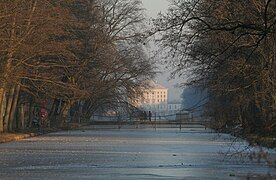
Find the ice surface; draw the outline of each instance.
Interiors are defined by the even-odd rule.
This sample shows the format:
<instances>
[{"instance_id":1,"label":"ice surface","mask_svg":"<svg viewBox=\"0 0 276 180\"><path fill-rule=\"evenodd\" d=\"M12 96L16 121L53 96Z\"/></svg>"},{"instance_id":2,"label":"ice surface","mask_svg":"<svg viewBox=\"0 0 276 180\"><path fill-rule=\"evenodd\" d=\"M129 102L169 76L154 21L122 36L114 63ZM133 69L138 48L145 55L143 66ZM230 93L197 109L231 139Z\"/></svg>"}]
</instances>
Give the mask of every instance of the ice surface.
<instances>
[{"instance_id":1,"label":"ice surface","mask_svg":"<svg viewBox=\"0 0 276 180\"><path fill-rule=\"evenodd\" d=\"M124 127L117 129L118 127L94 126L83 130L58 132L38 137L23 140L23 141L0 144L0 179L113 179L242 179L249 176L257 179L264 176L272 179L276 177L276 173L275 168L269 167L265 161L258 162L249 160L246 156L255 149L246 149L247 143L240 140L232 144L235 138L225 134L218 135L210 130L199 127L191 127L182 129L181 131L177 128L157 128L156 130L151 126L138 128ZM269 150L272 161L275 161L276 150ZM238 151L243 151L237 155L232 155Z\"/></svg>"}]
</instances>

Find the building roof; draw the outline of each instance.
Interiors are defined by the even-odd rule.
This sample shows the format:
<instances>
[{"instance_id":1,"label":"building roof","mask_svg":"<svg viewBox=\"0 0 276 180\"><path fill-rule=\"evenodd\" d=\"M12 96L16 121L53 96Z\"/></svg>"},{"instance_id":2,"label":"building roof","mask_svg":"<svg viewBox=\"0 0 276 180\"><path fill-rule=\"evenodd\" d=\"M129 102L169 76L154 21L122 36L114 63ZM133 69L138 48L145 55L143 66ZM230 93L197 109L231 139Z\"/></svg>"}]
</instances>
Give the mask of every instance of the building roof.
<instances>
[{"instance_id":1,"label":"building roof","mask_svg":"<svg viewBox=\"0 0 276 180\"><path fill-rule=\"evenodd\" d=\"M151 82L149 84L152 89L162 89L166 90L168 89L163 86L153 81L149 81Z\"/></svg>"}]
</instances>

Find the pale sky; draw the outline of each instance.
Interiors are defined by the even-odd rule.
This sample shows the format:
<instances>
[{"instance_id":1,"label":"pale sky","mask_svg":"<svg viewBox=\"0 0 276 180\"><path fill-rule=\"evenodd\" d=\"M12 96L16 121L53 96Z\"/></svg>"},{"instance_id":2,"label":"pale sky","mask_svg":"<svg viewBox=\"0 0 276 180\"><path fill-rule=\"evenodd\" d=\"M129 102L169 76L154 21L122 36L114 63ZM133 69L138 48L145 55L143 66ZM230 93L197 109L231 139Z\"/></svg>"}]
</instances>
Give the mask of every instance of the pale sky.
<instances>
[{"instance_id":1,"label":"pale sky","mask_svg":"<svg viewBox=\"0 0 276 180\"><path fill-rule=\"evenodd\" d=\"M142 0L143 4L147 11L148 16L155 18L159 12L165 12L169 5L169 2L166 0Z\"/></svg>"},{"instance_id":2,"label":"pale sky","mask_svg":"<svg viewBox=\"0 0 276 180\"><path fill-rule=\"evenodd\" d=\"M168 95L169 101L181 100L180 99L180 95L182 91L182 89L174 87L180 82L182 82L185 80L177 79L168 81L168 79L170 72L165 70L163 70L167 68L161 67L160 66L160 71L163 71L163 73L156 78L157 82L162 85L169 89L169 97ZM146 12L150 19L151 18L156 18L159 12L165 12L169 5L169 2L166 0L142 0L143 4L146 9ZM152 47L152 49L156 49L156 47Z\"/></svg>"}]
</instances>

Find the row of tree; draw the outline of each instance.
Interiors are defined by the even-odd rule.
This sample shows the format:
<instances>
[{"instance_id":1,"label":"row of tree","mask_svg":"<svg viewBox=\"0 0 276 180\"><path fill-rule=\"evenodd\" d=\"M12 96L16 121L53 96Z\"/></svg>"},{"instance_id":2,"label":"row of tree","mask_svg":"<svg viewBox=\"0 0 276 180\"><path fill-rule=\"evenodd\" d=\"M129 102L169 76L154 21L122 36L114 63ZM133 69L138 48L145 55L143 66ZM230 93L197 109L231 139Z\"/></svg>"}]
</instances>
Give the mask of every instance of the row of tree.
<instances>
[{"instance_id":1,"label":"row of tree","mask_svg":"<svg viewBox=\"0 0 276 180\"><path fill-rule=\"evenodd\" d=\"M170 8L167 13L159 16L155 21L155 30L161 32L162 36L159 40L163 48L167 48L170 57L174 57L172 64L175 69L175 74L186 77L188 77L188 85L207 90L208 97L205 103L205 114L211 118L213 127L220 129L240 127L242 133L248 134L249 133L272 136L276 136L276 43L276 0L271 0L173 0Z\"/></svg>"},{"instance_id":2,"label":"row of tree","mask_svg":"<svg viewBox=\"0 0 276 180\"><path fill-rule=\"evenodd\" d=\"M123 102L129 102L129 99L137 97L146 85L144 82L154 76L152 64L146 56L142 44L143 34L140 30L143 25L144 18L140 0L19 0L15 1L0 1L0 132L4 132L23 129L32 126L35 117L47 117L51 126L63 126L69 113L74 111L75 117L88 118L96 111L102 111L114 107Z\"/></svg>"}]
</instances>

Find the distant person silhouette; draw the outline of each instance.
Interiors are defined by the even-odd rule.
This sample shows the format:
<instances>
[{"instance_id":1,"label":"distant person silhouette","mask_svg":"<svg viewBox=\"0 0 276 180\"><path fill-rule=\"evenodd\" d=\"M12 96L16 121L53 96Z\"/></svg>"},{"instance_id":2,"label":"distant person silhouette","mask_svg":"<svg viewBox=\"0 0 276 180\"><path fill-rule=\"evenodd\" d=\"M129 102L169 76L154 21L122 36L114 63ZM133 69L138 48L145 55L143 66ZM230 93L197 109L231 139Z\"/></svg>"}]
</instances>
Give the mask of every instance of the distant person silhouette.
<instances>
[{"instance_id":1,"label":"distant person silhouette","mask_svg":"<svg viewBox=\"0 0 276 180\"><path fill-rule=\"evenodd\" d=\"M149 121L151 121L152 115L151 111L149 111L148 114Z\"/></svg>"}]
</instances>

